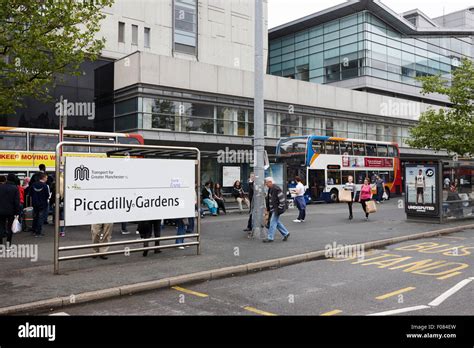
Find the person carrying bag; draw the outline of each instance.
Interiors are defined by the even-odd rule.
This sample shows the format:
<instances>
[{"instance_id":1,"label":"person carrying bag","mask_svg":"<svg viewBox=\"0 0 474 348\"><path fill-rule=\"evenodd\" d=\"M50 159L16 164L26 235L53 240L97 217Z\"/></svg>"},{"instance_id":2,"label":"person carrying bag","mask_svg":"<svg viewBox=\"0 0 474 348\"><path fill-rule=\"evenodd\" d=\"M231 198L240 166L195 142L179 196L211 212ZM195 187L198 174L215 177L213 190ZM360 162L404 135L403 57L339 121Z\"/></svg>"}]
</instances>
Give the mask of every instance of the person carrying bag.
<instances>
[{"instance_id":1,"label":"person carrying bag","mask_svg":"<svg viewBox=\"0 0 474 348\"><path fill-rule=\"evenodd\" d=\"M372 189L368 178L365 178L364 183L361 188L360 194L359 197L359 202L360 202L365 213L366 218L366 221L368 221L369 213L370 213L367 208L367 202L371 202L373 203L375 202L371 201L372 197ZM375 203L373 207L375 208Z\"/></svg>"},{"instance_id":2,"label":"person carrying bag","mask_svg":"<svg viewBox=\"0 0 474 348\"><path fill-rule=\"evenodd\" d=\"M344 189L339 192L339 201L342 202L346 202L348 203L349 215L349 220L352 220L353 218L352 204L354 199L354 194L356 190L356 187L353 181L353 177L349 175L348 180L348 181L343 188Z\"/></svg>"}]
</instances>

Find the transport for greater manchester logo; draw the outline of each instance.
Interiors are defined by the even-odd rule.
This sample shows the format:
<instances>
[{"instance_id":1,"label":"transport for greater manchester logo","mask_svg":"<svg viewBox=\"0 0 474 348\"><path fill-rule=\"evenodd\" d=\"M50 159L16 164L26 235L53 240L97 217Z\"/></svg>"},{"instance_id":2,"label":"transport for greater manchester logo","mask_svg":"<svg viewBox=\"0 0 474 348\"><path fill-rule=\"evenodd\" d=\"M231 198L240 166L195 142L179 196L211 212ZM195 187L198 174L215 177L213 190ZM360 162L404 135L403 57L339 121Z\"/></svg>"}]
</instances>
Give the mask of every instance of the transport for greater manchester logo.
<instances>
[{"instance_id":1,"label":"transport for greater manchester logo","mask_svg":"<svg viewBox=\"0 0 474 348\"><path fill-rule=\"evenodd\" d=\"M74 175L74 179L75 181L80 180L80 181L89 180L89 169L83 165L79 165L81 166L75 168Z\"/></svg>"}]
</instances>

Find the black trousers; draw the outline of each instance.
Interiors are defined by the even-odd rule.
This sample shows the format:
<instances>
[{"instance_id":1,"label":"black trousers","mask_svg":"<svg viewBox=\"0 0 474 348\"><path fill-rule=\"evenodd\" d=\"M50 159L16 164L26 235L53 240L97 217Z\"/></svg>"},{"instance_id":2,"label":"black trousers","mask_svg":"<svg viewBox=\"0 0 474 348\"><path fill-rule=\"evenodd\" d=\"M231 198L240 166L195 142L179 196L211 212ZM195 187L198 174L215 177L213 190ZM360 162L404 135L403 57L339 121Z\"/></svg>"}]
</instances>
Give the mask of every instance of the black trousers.
<instances>
[{"instance_id":1,"label":"black trousers","mask_svg":"<svg viewBox=\"0 0 474 348\"><path fill-rule=\"evenodd\" d=\"M362 199L360 202L365 213L365 216L368 217L369 215L369 213L367 213L366 206L366 202L370 200L371 199Z\"/></svg>"},{"instance_id":2,"label":"black trousers","mask_svg":"<svg viewBox=\"0 0 474 348\"><path fill-rule=\"evenodd\" d=\"M350 201L352 202L348 202L349 216L351 217L353 216L352 203L354 202ZM353 201L354 197L354 192L351 192L351 198Z\"/></svg>"},{"instance_id":3,"label":"black trousers","mask_svg":"<svg viewBox=\"0 0 474 348\"><path fill-rule=\"evenodd\" d=\"M224 200L218 199L216 199L216 201L218 205L218 214L220 209L221 210L225 213L226 213L226 209L225 207Z\"/></svg>"},{"instance_id":4,"label":"black trousers","mask_svg":"<svg viewBox=\"0 0 474 348\"><path fill-rule=\"evenodd\" d=\"M146 239L151 237L153 233L155 238L161 237L161 220L152 220L150 221L142 221L138 223L138 227L137 228L139 232L142 239ZM160 245L160 241L155 241L155 246L159 246ZM149 242L144 242L144 247L148 247L149 246ZM147 250L143 252L144 257L148 254L148 250ZM156 252L158 249L154 251Z\"/></svg>"},{"instance_id":5,"label":"black trousers","mask_svg":"<svg viewBox=\"0 0 474 348\"><path fill-rule=\"evenodd\" d=\"M11 243L13 234L11 228L14 220L14 216L4 215L0 215L0 244L3 244L3 238L7 237L6 238L6 240L10 245Z\"/></svg>"}]
</instances>

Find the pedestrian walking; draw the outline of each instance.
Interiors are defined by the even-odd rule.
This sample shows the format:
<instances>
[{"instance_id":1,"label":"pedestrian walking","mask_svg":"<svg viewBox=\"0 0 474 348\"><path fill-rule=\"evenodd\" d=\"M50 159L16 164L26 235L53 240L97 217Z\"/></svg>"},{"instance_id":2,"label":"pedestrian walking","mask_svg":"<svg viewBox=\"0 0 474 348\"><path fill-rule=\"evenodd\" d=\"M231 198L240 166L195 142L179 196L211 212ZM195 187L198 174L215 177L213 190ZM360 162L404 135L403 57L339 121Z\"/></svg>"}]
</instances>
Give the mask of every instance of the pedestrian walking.
<instances>
[{"instance_id":1,"label":"pedestrian walking","mask_svg":"<svg viewBox=\"0 0 474 348\"><path fill-rule=\"evenodd\" d=\"M372 199L372 191L370 183L369 178L365 178L359 195L359 201L361 204L366 217L366 221L368 220L369 214L367 211L366 202Z\"/></svg>"},{"instance_id":2,"label":"pedestrian walking","mask_svg":"<svg viewBox=\"0 0 474 348\"><path fill-rule=\"evenodd\" d=\"M91 225L92 243L98 245L98 247L93 248L94 252L97 253L107 252L109 248L108 246L100 247L100 244L105 243L109 243L111 240L113 227L113 223L107 223L105 224L95 224ZM106 260L109 258L105 255L100 255L99 257L104 260ZM97 258L96 254L93 258Z\"/></svg>"},{"instance_id":3,"label":"pedestrian walking","mask_svg":"<svg viewBox=\"0 0 474 348\"><path fill-rule=\"evenodd\" d=\"M353 176L349 176L348 179L348 181L343 188L345 190L350 192L351 194L351 201L349 202L347 202L349 211L349 220L352 220L353 218L353 213L352 206L354 199L355 192L356 190L356 186L353 181L354 181Z\"/></svg>"},{"instance_id":4,"label":"pedestrian walking","mask_svg":"<svg viewBox=\"0 0 474 348\"><path fill-rule=\"evenodd\" d=\"M36 238L44 235L42 231L43 225L48 216L50 193L50 189L47 183L48 176L44 173L40 173L38 176L38 181L34 183L30 189L31 200L33 208L33 232Z\"/></svg>"},{"instance_id":5,"label":"pedestrian walking","mask_svg":"<svg viewBox=\"0 0 474 348\"><path fill-rule=\"evenodd\" d=\"M225 215L226 213L225 200L223 196L221 186L219 183L215 183L213 191L213 197L216 202L218 206L217 211L218 215L220 212L221 209Z\"/></svg>"},{"instance_id":6,"label":"pedestrian walking","mask_svg":"<svg viewBox=\"0 0 474 348\"><path fill-rule=\"evenodd\" d=\"M236 180L234 183L233 187L232 194L238 203L240 212L241 214L243 211L242 202L246 203L247 209L250 209L250 202L242 188L240 180Z\"/></svg>"},{"instance_id":7,"label":"pedestrian walking","mask_svg":"<svg viewBox=\"0 0 474 348\"><path fill-rule=\"evenodd\" d=\"M206 182L201 194L203 202L208 208L210 212L213 216L217 216L218 203L213 199L213 193L211 189L211 184L210 182Z\"/></svg>"},{"instance_id":8,"label":"pedestrian walking","mask_svg":"<svg viewBox=\"0 0 474 348\"><path fill-rule=\"evenodd\" d=\"M295 203L299 212L298 218L292 221L298 223L305 222L306 212L306 202L304 197L305 189L304 185L300 177L296 175L295 180L297 184L295 189L296 195L294 198Z\"/></svg>"},{"instance_id":9,"label":"pedestrian walking","mask_svg":"<svg viewBox=\"0 0 474 348\"><path fill-rule=\"evenodd\" d=\"M377 191L376 197L377 197L376 201L379 205L383 200L384 186L385 185L384 181L381 177L377 175L376 178L375 185L376 183L376 193Z\"/></svg>"},{"instance_id":10,"label":"pedestrian walking","mask_svg":"<svg viewBox=\"0 0 474 348\"><path fill-rule=\"evenodd\" d=\"M269 226L269 230L267 239L263 240L264 243L269 243L274 241L274 236L277 229L283 237L282 241L287 241L290 235L287 229L280 221L280 217L286 210L286 199L285 195L280 187L275 184L272 177L268 177L265 179L265 183L268 188L268 193L266 199L266 203L267 211L271 214Z\"/></svg>"},{"instance_id":11,"label":"pedestrian walking","mask_svg":"<svg viewBox=\"0 0 474 348\"><path fill-rule=\"evenodd\" d=\"M142 239L146 239L151 238L152 234L157 238L161 237L161 220L150 220L148 221L140 221L138 224L137 229ZM148 254L148 250L143 251L143 255L145 258ZM155 249L153 253L161 253L161 249ZM161 241L155 241L155 246L159 246ZM144 246L145 248L149 246L149 242L144 242Z\"/></svg>"},{"instance_id":12,"label":"pedestrian walking","mask_svg":"<svg viewBox=\"0 0 474 348\"><path fill-rule=\"evenodd\" d=\"M18 189L14 183L7 183L7 178L4 176L0 176L0 245L3 245L4 243L3 239L6 238L6 249L9 250L11 245L13 233L12 230L12 225L16 216L18 216L20 212L20 198Z\"/></svg>"}]
</instances>

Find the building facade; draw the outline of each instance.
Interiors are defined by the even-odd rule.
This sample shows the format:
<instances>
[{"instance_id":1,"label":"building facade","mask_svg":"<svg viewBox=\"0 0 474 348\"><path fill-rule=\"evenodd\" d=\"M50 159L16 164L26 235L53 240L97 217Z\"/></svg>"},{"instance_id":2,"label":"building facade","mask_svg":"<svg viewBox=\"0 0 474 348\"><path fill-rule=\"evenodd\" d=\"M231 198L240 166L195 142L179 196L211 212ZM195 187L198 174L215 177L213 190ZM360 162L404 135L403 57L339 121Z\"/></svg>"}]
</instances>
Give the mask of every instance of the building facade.
<instances>
[{"instance_id":1,"label":"building facade","mask_svg":"<svg viewBox=\"0 0 474 348\"><path fill-rule=\"evenodd\" d=\"M64 88L54 91L54 98L64 95L71 101L94 101L96 109L94 120L71 118L67 128L140 133L148 144L196 146L209 154L228 149L251 150L254 130L253 100L254 60L254 0L116 0L113 6L104 10L106 15L99 36L106 37L106 46L99 62L84 63L84 74L74 79L65 77ZM404 153L426 155L425 151L409 149L405 142L409 135L409 127L415 124L422 111L447 105L448 101L439 96L421 97L415 76L440 73L448 79L457 59L472 56L472 30L463 24L455 28L441 28L438 19L431 21L431 28L417 28L415 23L425 23L413 14L402 17L376 1L361 0L349 2L273 29L265 34L265 59L268 63L264 86L265 100L265 132L267 152L272 155L279 137L313 134L397 142ZM54 104L33 103L15 116L1 119L2 125L12 126L55 127ZM203 160L202 180L222 181L222 163L211 157ZM33 122L34 116L47 112L49 122ZM247 163L242 166L241 179L248 177L251 167ZM267 9L264 1L265 27ZM88 90L86 97L82 89Z\"/></svg>"},{"instance_id":2,"label":"building facade","mask_svg":"<svg viewBox=\"0 0 474 348\"><path fill-rule=\"evenodd\" d=\"M474 28L472 21L466 20L474 13L472 8L461 12L451 20L452 15L432 20L417 9L398 16L381 3L374 1L358 1L346 3L270 30L268 73L278 76L393 96L441 105L448 105L448 100L442 96L433 95L427 96L420 96L420 82L414 78L423 76L440 75L449 81L453 70L458 66L462 58L473 59L474 55L472 32Z\"/></svg>"}]
</instances>

